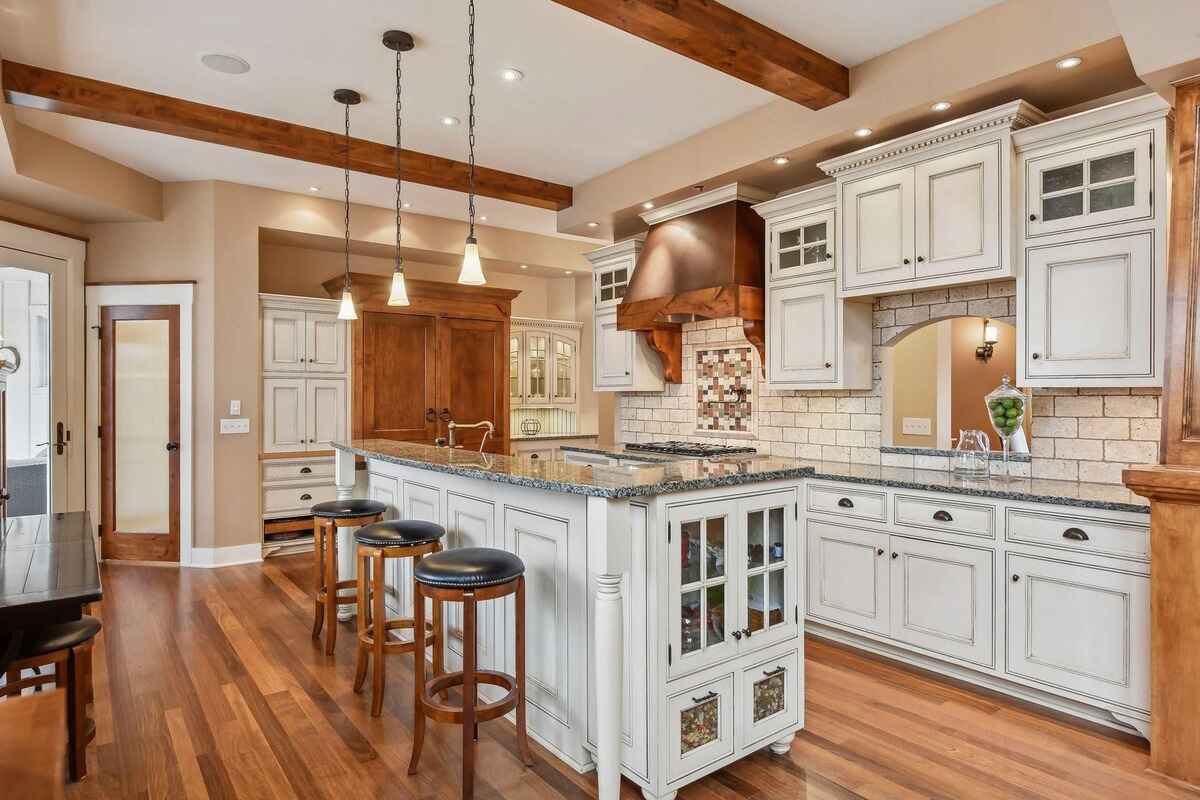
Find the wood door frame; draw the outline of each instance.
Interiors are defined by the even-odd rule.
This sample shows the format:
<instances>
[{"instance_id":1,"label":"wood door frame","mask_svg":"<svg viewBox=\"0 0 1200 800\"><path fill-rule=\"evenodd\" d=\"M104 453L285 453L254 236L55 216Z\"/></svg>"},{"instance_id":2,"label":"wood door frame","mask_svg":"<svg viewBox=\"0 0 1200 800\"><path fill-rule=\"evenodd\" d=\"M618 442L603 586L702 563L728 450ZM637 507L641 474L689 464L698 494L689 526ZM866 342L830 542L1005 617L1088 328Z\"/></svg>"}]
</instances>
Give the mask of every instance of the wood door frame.
<instances>
[{"instance_id":1,"label":"wood door frame","mask_svg":"<svg viewBox=\"0 0 1200 800\"><path fill-rule=\"evenodd\" d=\"M179 566L210 564L203 551L211 552L211 548L194 548L194 504L193 352L193 316L194 282L165 282L156 284L137 283L119 284L88 284L86 291L86 324L91 335L87 335L87 408L86 431L97 431L100 426L100 341L98 335L102 307L114 305L178 305L179 323L179 469ZM87 436L87 508L98 531L101 519L100 458L99 437Z\"/></svg>"},{"instance_id":2,"label":"wood door frame","mask_svg":"<svg viewBox=\"0 0 1200 800\"><path fill-rule=\"evenodd\" d=\"M101 492L101 553L103 558L119 558L122 550L135 544L139 546L165 542L166 548L162 556L156 557L134 551L134 560L178 562L180 554L180 453L179 446L181 405L180 384L180 364L179 309L177 305L158 304L154 305L107 305L100 308L100 357L101 421L100 432L101 468L100 474ZM115 501L116 444L113 437L114 425L104 423L115 418L115 323L121 321L145 321L168 321L169 391L168 441L176 444L169 458L169 486L168 531L164 534L130 534L137 538L124 542L116 541L114 527L116 514Z\"/></svg>"}]
</instances>

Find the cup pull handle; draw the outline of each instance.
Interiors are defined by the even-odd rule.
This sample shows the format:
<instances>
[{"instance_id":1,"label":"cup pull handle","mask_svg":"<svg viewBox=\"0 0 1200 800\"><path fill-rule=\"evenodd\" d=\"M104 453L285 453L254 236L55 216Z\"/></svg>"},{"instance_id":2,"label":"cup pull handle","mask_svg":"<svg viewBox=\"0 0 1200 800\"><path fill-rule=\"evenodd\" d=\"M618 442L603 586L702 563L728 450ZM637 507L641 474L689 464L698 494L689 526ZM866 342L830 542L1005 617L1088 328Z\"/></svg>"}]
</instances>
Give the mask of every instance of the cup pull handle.
<instances>
[{"instance_id":1,"label":"cup pull handle","mask_svg":"<svg viewBox=\"0 0 1200 800\"><path fill-rule=\"evenodd\" d=\"M837 505L842 508L854 508L854 504L852 500L846 497L843 497L838 500Z\"/></svg>"},{"instance_id":2,"label":"cup pull handle","mask_svg":"<svg viewBox=\"0 0 1200 800\"><path fill-rule=\"evenodd\" d=\"M1065 530L1062 535L1063 538L1074 541L1088 541L1089 537L1085 531L1076 527L1072 527Z\"/></svg>"},{"instance_id":3,"label":"cup pull handle","mask_svg":"<svg viewBox=\"0 0 1200 800\"><path fill-rule=\"evenodd\" d=\"M307 467L303 467L298 471L302 474L309 474L313 473L311 468L306 466Z\"/></svg>"},{"instance_id":4,"label":"cup pull handle","mask_svg":"<svg viewBox=\"0 0 1200 800\"><path fill-rule=\"evenodd\" d=\"M933 517L934 520L942 522L953 522L953 517L949 512L939 509L938 511L934 512Z\"/></svg>"},{"instance_id":5,"label":"cup pull handle","mask_svg":"<svg viewBox=\"0 0 1200 800\"><path fill-rule=\"evenodd\" d=\"M307 493L301 495L300 500L304 501L308 501L312 499L311 495Z\"/></svg>"}]
</instances>

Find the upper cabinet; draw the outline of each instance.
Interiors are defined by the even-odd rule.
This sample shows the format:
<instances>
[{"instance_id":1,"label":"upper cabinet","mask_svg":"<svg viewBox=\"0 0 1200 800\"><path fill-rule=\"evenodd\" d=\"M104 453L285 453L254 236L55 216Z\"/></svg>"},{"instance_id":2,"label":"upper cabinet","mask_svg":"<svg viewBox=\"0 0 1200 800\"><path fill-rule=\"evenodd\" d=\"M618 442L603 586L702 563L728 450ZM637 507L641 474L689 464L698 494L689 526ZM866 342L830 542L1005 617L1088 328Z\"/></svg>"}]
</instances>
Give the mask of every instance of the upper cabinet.
<instances>
[{"instance_id":1,"label":"upper cabinet","mask_svg":"<svg viewBox=\"0 0 1200 800\"><path fill-rule=\"evenodd\" d=\"M1009 277L1015 273L1010 245L1012 197L1013 131L1045 120L1040 111L1021 100L960 119L821 163L820 168L837 179L837 207L840 221L839 275L841 296L863 296Z\"/></svg>"},{"instance_id":2,"label":"upper cabinet","mask_svg":"<svg viewBox=\"0 0 1200 800\"><path fill-rule=\"evenodd\" d=\"M263 312L263 370L269 372L342 373L346 372L346 325L338 320L335 312L313 311L273 307L264 307Z\"/></svg>"},{"instance_id":3,"label":"upper cabinet","mask_svg":"<svg viewBox=\"0 0 1200 800\"><path fill-rule=\"evenodd\" d=\"M632 331L621 331L617 329L616 308L623 300L626 288L632 276L644 242L644 235L615 243L586 254L593 268L593 390L598 391L662 391L665 386L661 360L639 333ZM559 353L555 353L555 367L557 371Z\"/></svg>"},{"instance_id":4,"label":"upper cabinet","mask_svg":"<svg viewBox=\"0 0 1200 800\"><path fill-rule=\"evenodd\" d=\"M578 362L581 322L514 317L511 322L509 357L510 363L510 401L513 406L527 406L571 405L577 402Z\"/></svg>"},{"instance_id":5,"label":"upper cabinet","mask_svg":"<svg viewBox=\"0 0 1200 800\"><path fill-rule=\"evenodd\" d=\"M1023 186L1019 248L1025 266L1018 274L1018 384L1033 387L1142 387L1162 385L1165 345L1167 208L1165 199L1167 178L1166 156L1170 106L1156 95L1150 94L1032 127L1014 134Z\"/></svg>"}]
</instances>

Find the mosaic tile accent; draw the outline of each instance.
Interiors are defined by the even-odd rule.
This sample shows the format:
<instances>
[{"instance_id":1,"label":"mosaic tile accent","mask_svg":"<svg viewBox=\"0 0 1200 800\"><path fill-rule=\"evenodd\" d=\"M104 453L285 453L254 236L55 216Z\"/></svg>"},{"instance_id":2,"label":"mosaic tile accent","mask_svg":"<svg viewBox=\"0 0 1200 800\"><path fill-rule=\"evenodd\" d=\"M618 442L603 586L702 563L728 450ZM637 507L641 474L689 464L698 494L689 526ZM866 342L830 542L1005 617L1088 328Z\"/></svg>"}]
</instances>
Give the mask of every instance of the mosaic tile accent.
<instances>
[{"instance_id":1,"label":"mosaic tile accent","mask_svg":"<svg viewBox=\"0 0 1200 800\"><path fill-rule=\"evenodd\" d=\"M754 385L754 363L751 348L728 348L724 349L696 351L696 377L697 429L701 431L713 431L747 433L752 432L752 397Z\"/></svg>"}]
</instances>

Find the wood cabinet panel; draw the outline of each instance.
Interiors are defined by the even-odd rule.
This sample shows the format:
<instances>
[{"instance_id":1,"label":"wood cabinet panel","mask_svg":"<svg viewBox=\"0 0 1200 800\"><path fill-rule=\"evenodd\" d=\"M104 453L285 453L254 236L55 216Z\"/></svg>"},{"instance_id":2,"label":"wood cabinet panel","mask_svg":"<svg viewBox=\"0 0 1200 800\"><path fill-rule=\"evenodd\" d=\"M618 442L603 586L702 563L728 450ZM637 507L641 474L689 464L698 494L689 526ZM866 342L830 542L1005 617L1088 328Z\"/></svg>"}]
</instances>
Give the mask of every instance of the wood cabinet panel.
<instances>
[{"instance_id":1,"label":"wood cabinet panel","mask_svg":"<svg viewBox=\"0 0 1200 800\"><path fill-rule=\"evenodd\" d=\"M467 424L489 419L495 426L495 435L488 440L485 451L505 454L507 445L508 407L507 355L508 339L507 324L491 320L443 319L438 321L437 404L440 417L447 410L454 421ZM483 428L456 431L456 442L468 449L478 449L484 434Z\"/></svg>"},{"instance_id":2,"label":"wood cabinet panel","mask_svg":"<svg viewBox=\"0 0 1200 800\"><path fill-rule=\"evenodd\" d=\"M363 312L355 325L362 329L362 376L359 400L361 410L360 422L356 427L356 436L431 443L437 435L437 418L429 413L437 404L436 366L437 362L436 318L430 316L369 312Z\"/></svg>"}]
</instances>

